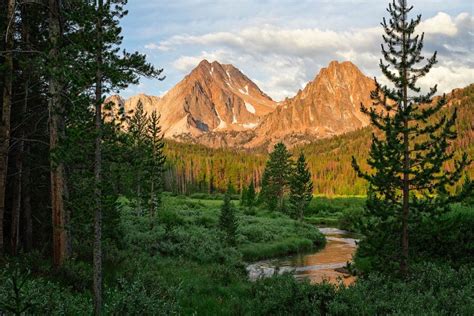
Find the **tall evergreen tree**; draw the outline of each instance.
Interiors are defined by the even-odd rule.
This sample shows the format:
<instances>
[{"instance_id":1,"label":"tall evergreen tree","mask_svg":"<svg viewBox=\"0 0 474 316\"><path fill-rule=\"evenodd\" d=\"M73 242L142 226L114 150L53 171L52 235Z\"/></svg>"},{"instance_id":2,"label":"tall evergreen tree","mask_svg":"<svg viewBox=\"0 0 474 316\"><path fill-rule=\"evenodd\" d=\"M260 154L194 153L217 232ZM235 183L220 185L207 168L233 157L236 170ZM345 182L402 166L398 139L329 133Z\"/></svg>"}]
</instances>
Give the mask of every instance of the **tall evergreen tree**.
<instances>
[{"instance_id":1,"label":"tall evergreen tree","mask_svg":"<svg viewBox=\"0 0 474 316\"><path fill-rule=\"evenodd\" d=\"M122 42L121 29L119 25L120 21L127 13L124 7L127 1L121 0L115 0L107 1L99 0L93 5L87 2L83 4L84 12L91 12L92 19L86 20L85 27L90 26L93 30L94 40L89 48L94 58L91 68L95 78L95 96L93 102L95 106L95 127L96 131L95 144L95 162L94 166L95 188L94 237L94 254L93 258L94 274L94 313L100 316L102 308L102 202L103 197L102 188L102 123L103 119L102 108L104 100L103 94L125 88L130 84L138 83L140 76L144 76L158 78L162 72L146 62L145 56L138 53L119 52ZM144 125L140 125L140 145L144 134L146 136L146 119Z\"/></svg>"},{"instance_id":2,"label":"tall evergreen tree","mask_svg":"<svg viewBox=\"0 0 474 316\"><path fill-rule=\"evenodd\" d=\"M374 218L366 231L368 240L379 238L376 234L384 234L388 231L395 231L399 233L400 243L398 255L400 262L400 272L405 275L408 269L409 251L409 228L421 221L435 216L447 208L448 204L454 197L449 194L449 187L455 184L461 178L463 170L469 163L466 155L455 162L455 168L450 171L445 169L446 162L452 160L455 154L449 150L450 141L456 138L454 127L456 119L456 110L449 116L436 119L435 115L447 104L445 96L433 103L433 97L437 91L436 85L426 94L420 94L421 89L417 85L418 80L427 75L437 61L436 53L423 65L417 66L425 59L422 55L423 35L417 35L415 30L421 21L421 14L414 19L409 19L408 15L413 8L408 6L406 0L394 0L388 7L390 18L388 23L384 17L382 24L384 30L382 52L384 60L380 60L380 68L389 81L393 83L393 88L383 85L376 81L376 88L372 93L373 107L361 106L362 112L369 116L372 124L381 133L373 134L370 155L368 163L374 172L364 173L353 158L353 165L358 174L369 182L371 188L367 205L368 214ZM390 261L396 254L390 253L386 259Z\"/></svg>"},{"instance_id":3,"label":"tall evergreen tree","mask_svg":"<svg viewBox=\"0 0 474 316\"><path fill-rule=\"evenodd\" d=\"M14 20L16 1L14 0L8 0L4 7L6 8L5 21L1 23L5 29L5 33L1 32L6 36L1 40L5 43L4 47L6 52L4 58L2 67L3 73L2 110L1 112L0 131L0 257L3 256L4 249L3 228L4 222L6 187L8 164L8 159L10 140L10 125L13 91L13 68L14 30Z\"/></svg>"},{"instance_id":4,"label":"tall evergreen tree","mask_svg":"<svg viewBox=\"0 0 474 316\"><path fill-rule=\"evenodd\" d=\"M49 97L48 102L49 124L50 169L51 187L51 202L53 230L53 261L56 266L61 266L69 256L69 247L70 241L68 231L68 222L69 216L65 207L65 201L67 194L67 187L64 161L59 153L61 149L61 143L65 137L65 118L66 110L64 98L65 80L63 71L64 65L64 54L61 50L63 43L64 34L63 15L60 1L56 0L49 0L48 5L49 15L48 19L49 27L49 36L48 36L50 47L48 55L48 91Z\"/></svg>"},{"instance_id":5,"label":"tall evergreen tree","mask_svg":"<svg viewBox=\"0 0 474 316\"><path fill-rule=\"evenodd\" d=\"M284 205L284 196L288 188L288 183L292 168L291 154L283 143L277 143L274 148L268 159L262 179L261 201L265 203L270 210L276 210L283 211Z\"/></svg>"},{"instance_id":6,"label":"tall evergreen tree","mask_svg":"<svg viewBox=\"0 0 474 316\"><path fill-rule=\"evenodd\" d=\"M143 190L143 181L146 169L146 160L142 158L145 157L147 153L147 130L149 122L149 119L144 110L142 102L138 102L135 110L132 115L128 120L128 126L130 146L130 156L129 156L132 167L132 176L134 179L133 184L137 201L137 211L142 212L142 203L145 198Z\"/></svg>"},{"instance_id":7,"label":"tall evergreen tree","mask_svg":"<svg viewBox=\"0 0 474 316\"><path fill-rule=\"evenodd\" d=\"M230 184L224 196L224 201L221 210L219 218L219 226L221 230L225 233L227 243L232 246L235 246L236 242L237 231L238 225L237 219L235 213L235 209L231 201L231 189Z\"/></svg>"},{"instance_id":8,"label":"tall evergreen tree","mask_svg":"<svg viewBox=\"0 0 474 316\"><path fill-rule=\"evenodd\" d=\"M307 165L305 157L302 152L299 156L294 168L293 173L290 178L290 195L289 199L290 205L290 215L294 218L301 220L303 219L305 210L306 210L313 196L313 183L311 179L311 174Z\"/></svg>"},{"instance_id":9,"label":"tall evergreen tree","mask_svg":"<svg viewBox=\"0 0 474 316\"><path fill-rule=\"evenodd\" d=\"M163 190L164 181L163 177L164 167L166 160L163 150L164 150L163 133L160 124L160 115L155 111L153 111L148 120L147 132L147 136L150 149L149 148L150 153L146 159L149 161L148 166L149 171L150 187L149 197L150 205L150 216L153 222L157 210L161 203L161 194Z\"/></svg>"}]
</instances>

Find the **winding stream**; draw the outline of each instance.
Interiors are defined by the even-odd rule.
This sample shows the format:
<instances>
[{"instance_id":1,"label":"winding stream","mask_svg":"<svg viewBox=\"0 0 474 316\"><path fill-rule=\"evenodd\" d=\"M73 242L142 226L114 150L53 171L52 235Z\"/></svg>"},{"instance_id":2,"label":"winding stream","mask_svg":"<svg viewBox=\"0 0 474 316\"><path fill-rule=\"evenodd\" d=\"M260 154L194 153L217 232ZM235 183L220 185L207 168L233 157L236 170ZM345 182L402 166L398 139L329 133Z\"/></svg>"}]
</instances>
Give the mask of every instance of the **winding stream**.
<instances>
[{"instance_id":1,"label":"winding stream","mask_svg":"<svg viewBox=\"0 0 474 316\"><path fill-rule=\"evenodd\" d=\"M247 266L247 271L250 279L253 280L264 277L269 277L275 274L282 274L286 272L292 273L298 279L305 278L309 279L311 283L319 283L326 280L332 283L338 283L340 279L347 285L355 281L354 277L336 270L345 267L348 261L351 261L353 255L356 249L356 244L357 240L349 232L335 228L318 228L326 236L327 242L325 248L317 252L310 254L300 254L288 257L261 261L253 263Z\"/></svg>"}]
</instances>

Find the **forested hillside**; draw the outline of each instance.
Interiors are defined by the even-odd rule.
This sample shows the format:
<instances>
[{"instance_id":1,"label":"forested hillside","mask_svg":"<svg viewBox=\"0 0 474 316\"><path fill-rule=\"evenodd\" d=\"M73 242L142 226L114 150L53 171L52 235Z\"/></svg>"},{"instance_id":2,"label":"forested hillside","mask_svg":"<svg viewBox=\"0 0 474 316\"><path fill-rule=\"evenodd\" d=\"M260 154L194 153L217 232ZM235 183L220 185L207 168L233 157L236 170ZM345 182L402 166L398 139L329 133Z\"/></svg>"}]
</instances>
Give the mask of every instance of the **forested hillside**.
<instances>
[{"instance_id":1,"label":"forested hillside","mask_svg":"<svg viewBox=\"0 0 474 316\"><path fill-rule=\"evenodd\" d=\"M252 178L259 187L267 155L264 150L249 152L225 149L216 150L197 145L191 145L172 142L167 142L166 151L168 159L168 167L166 179L166 189L180 193L209 192L224 191L227 185L227 179L230 179L237 190L241 188L243 184L248 185ZM372 130L370 126L347 134L317 141L311 144L295 148L292 151L295 156L301 151L305 153L313 178L315 193L328 195L363 195L366 191L366 185L364 180L357 177L351 165L351 159L353 155L360 161L365 161L369 152ZM470 157L474 157L474 84L465 88L454 90L448 97L448 106L442 113L452 112L454 108L458 108L458 119L456 125L458 132L458 137L453 143L452 149L466 151ZM474 176L474 167L471 163L469 170L470 175Z\"/></svg>"}]
</instances>

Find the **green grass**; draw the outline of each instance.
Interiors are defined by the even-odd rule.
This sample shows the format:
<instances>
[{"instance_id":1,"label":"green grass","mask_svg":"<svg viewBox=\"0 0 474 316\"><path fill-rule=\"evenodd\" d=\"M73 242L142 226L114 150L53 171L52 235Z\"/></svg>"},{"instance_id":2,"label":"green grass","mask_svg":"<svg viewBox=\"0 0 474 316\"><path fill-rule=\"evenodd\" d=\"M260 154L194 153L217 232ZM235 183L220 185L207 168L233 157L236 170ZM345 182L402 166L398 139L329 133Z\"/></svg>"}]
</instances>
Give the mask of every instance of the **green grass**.
<instances>
[{"instance_id":1,"label":"green grass","mask_svg":"<svg viewBox=\"0 0 474 316\"><path fill-rule=\"evenodd\" d=\"M257 260L301 252L305 252L319 249L324 245L325 241L322 235L314 226L296 221L280 213L271 212L264 210L256 210L255 215L246 215L245 210L236 206L239 203L233 202L236 208L239 225L237 238L238 242L237 248L242 254L245 261ZM188 225L200 226L209 229L216 228L222 202L217 200L208 200L180 197L166 196L164 199L164 207L167 211L175 214L180 220Z\"/></svg>"},{"instance_id":2,"label":"green grass","mask_svg":"<svg viewBox=\"0 0 474 316\"><path fill-rule=\"evenodd\" d=\"M357 216L363 204L362 198L348 197L329 198L317 197L312 203L312 215L307 216L307 222L295 221L282 214L257 208L252 216L237 206L239 225L236 249L226 245L217 226L221 203L219 200L166 195L155 226L151 227L149 217L136 211L127 199L119 200L121 243L114 248L107 243L104 266L104 301L106 314L127 314L158 315L162 314L203 315L317 315L322 312L337 315L357 314L361 315L384 314L464 314L473 308L473 277L472 260L464 267L455 270L438 262L424 266L420 263L408 280L391 279L383 275L370 274L358 281L355 286L346 289L324 284L314 286L296 281L292 276L281 276L255 282L248 281L244 262L318 249L324 242L324 238L311 223L329 225L350 222L352 216ZM90 261L72 261L59 271L53 270L47 261L33 255L23 256L23 267L31 268L32 274L20 273L26 280L20 293L23 304L32 304L27 314L64 314L87 315L92 313L92 277ZM472 206L453 205L454 211L442 220L445 245L435 245L445 254L464 238L456 229L462 223L462 231L469 232L473 219ZM9 269L0 270L0 311L12 293ZM469 258L460 247L457 256Z\"/></svg>"}]
</instances>

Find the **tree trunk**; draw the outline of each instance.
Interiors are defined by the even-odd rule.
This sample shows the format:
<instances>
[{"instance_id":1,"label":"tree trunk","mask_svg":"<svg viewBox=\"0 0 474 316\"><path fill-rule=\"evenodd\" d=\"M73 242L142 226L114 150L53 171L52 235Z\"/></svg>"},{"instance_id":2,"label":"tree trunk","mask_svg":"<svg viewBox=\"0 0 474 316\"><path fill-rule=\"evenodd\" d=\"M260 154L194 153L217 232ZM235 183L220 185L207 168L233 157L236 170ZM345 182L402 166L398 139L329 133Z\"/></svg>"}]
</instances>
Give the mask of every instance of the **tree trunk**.
<instances>
[{"instance_id":1,"label":"tree trunk","mask_svg":"<svg viewBox=\"0 0 474 316\"><path fill-rule=\"evenodd\" d=\"M22 202L23 206L23 210L25 225L25 250L28 252L32 250L33 246L33 229L32 218L31 195L30 177L31 175L29 164L25 164L23 171L22 184L22 196L23 200ZM25 156L28 156L29 152L29 146L30 145L26 144L25 149Z\"/></svg>"},{"instance_id":2,"label":"tree trunk","mask_svg":"<svg viewBox=\"0 0 474 316\"><path fill-rule=\"evenodd\" d=\"M11 216L11 231L10 235L11 247L12 256L16 256L18 251L19 246L20 234L20 220L21 206L22 194L23 158L23 154L24 142L20 140L18 151L15 157L15 166L16 172L13 181L13 198Z\"/></svg>"},{"instance_id":3,"label":"tree trunk","mask_svg":"<svg viewBox=\"0 0 474 316\"><path fill-rule=\"evenodd\" d=\"M408 271L409 244L408 231L409 207L410 182L409 175L410 163L408 121L408 117L404 113L404 125L403 138L404 150L403 173L403 193L402 226L402 254L400 262L400 271L402 275L406 275ZM407 41L405 31L403 34L403 49L402 62L405 68L403 72L403 112L407 111L408 103L408 89L407 84L408 76L406 67L407 57ZM405 28L406 26L406 13L404 13L402 19ZM403 10L406 10L406 4L403 3L404 7Z\"/></svg>"},{"instance_id":4,"label":"tree trunk","mask_svg":"<svg viewBox=\"0 0 474 316\"><path fill-rule=\"evenodd\" d=\"M6 181L8 169L8 158L10 138L10 125L12 98L13 66L13 55L12 51L14 47L13 33L14 23L14 19L13 19L16 2L15 0L8 0L7 7L6 21L5 52L5 65L3 89L2 109L0 127L0 257L2 257L4 252L4 232L3 230L4 222L6 186Z\"/></svg>"},{"instance_id":5,"label":"tree trunk","mask_svg":"<svg viewBox=\"0 0 474 316\"><path fill-rule=\"evenodd\" d=\"M11 244L12 254L16 256L20 242L20 224L22 204L23 197L24 165L25 132L27 124L27 115L29 92L29 81L32 73L30 64L28 63L23 71L24 89L24 97L19 110L20 114L19 126L17 127L18 133L18 141L15 159L15 167L16 171L13 183L13 198L12 209L11 232ZM31 50L30 39L30 33L27 6L23 6L21 10L21 30L22 42L27 50Z\"/></svg>"},{"instance_id":6,"label":"tree trunk","mask_svg":"<svg viewBox=\"0 0 474 316\"><path fill-rule=\"evenodd\" d=\"M51 46L49 54L50 69L49 88L49 97L48 104L49 112L50 156L51 154L50 162L52 221L53 235L53 263L55 267L61 266L68 257L68 248L67 215L64 206L65 187L66 187L64 165L57 156L57 152L60 145L60 141L64 136L64 109L61 98L61 84L59 66L59 40L61 36L60 15L60 8L58 0L49 0L49 39Z\"/></svg>"},{"instance_id":7,"label":"tree trunk","mask_svg":"<svg viewBox=\"0 0 474 316\"><path fill-rule=\"evenodd\" d=\"M94 238L93 261L94 274L93 278L94 296L94 315L101 315L102 305L102 246L101 242L102 228L101 190L102 180L102 150L101 146L102 138L102 55L102 28L103 0L98 0L97 24L96 22L97 34L96 69L95 112L95 126L96 130L95 151L95 201L94 224Z\"/></svg>"}]
</instances>

